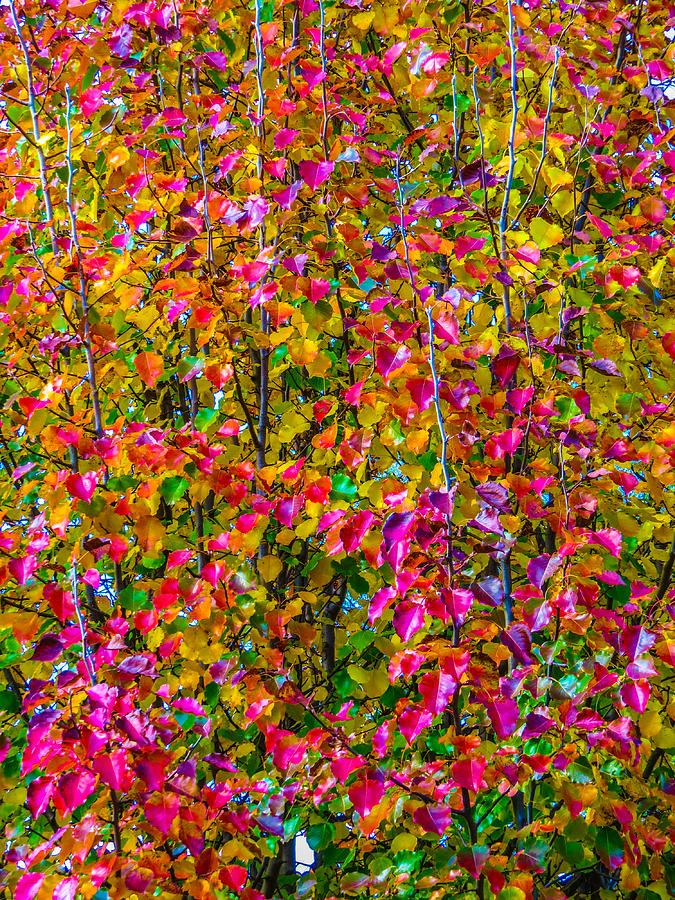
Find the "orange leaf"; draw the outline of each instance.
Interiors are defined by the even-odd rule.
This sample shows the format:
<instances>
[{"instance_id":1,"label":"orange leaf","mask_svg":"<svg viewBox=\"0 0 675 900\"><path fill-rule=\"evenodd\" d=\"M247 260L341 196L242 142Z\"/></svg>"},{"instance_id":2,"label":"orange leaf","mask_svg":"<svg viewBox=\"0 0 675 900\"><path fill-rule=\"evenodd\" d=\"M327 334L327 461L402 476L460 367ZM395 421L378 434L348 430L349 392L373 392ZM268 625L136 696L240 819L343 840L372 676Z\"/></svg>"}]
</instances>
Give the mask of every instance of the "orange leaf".
<instances>
[{"instance_id":1,"label":"orange leaf","mask_svg":"<svg viewBox=\"0 0 675 900\"><path fill-rule=\"evenodd\" d=\"M137 373L143 382L149 387L153 388L163 373L164 369L163 358L158 354L148 351L146 351L138 354L135 358L135 365Z\"/></svg>"}]
</instances>

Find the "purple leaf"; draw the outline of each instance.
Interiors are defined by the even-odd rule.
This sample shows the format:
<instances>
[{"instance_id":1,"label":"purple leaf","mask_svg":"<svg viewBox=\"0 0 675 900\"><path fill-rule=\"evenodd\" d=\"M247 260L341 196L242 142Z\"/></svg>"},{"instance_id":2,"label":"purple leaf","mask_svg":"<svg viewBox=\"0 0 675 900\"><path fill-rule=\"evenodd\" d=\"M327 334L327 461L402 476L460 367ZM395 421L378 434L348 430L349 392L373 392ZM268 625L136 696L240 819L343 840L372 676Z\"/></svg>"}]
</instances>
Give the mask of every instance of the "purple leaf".
<instances>
[{"instance_id":1,"label":"purple leaf","mask_svg":"<svg viewBox=\"0 0 675 900\"><path fill-rule=\"evenodd\" d=\"M489 699L486 704L487 711L492 723L498 738L501 740L505 739L513 734L517 728L519 712L517 703L512 699L502 699L495 701Z\"/></svg>"},{"instance_id":2,"label":"purple leaf","mask_svg":"<svg viewBox=\"0 0 675 900\"><path fill-rule=\"evenodd\" d=\"M621 377L621 373L616 364L612 360L606 359L600 359L589 362L590 367L604 374Z\"/></svg>"},{"instance_id":3,"label":"purple leaf","mask_svg":"<svg viewBox=\"0 0 675 900\"><path fill-rule=\"evenodd\" d=\"M506 631L502 633L502 642L511 652L520 664L531 665L534 661L531 655L531 635L527 626L522 623L513 623Z\"/></svg>"},{"instance_id":4,"label":"purple leaf","mask_svg":"<svg viewBox=\"0 0 675 900\"><path fill-rule=\"evenodd\" d=\"M508 490L503 486L497 483L488 482L477 485L475 489L479 497L490 505L505 512L510 510Z\"/></svg>"},{"instance_id":5,"label":"purple leaf","mask_svg":"<svg viewBox=\"0 0 675 900\"><path fill-rule=\"evenodd\" d=\"M64 648L59 638L54 633L50 633L43 636L36 647L31 657L32 660L46 662L51 662L60 656Z\"/></svg>"},{"instance_id":6,"label":"purple leaf","mask_svg":"<svg viewBox=\"0 0 675 900\"><path fill-rule=\"evenodd\" d=\"M545 554L530 560L527 566L527 573L531 583L536 587L540 589L545 581L555 573L562 563L561 557L557 555L550 556Z\"/></svg>"},{"instance_id":7,"label":"purple leaf","mask_svg":"<svg viewBox=\"0 0 675 900\"><path fill-rule=\"evenodd\" d=\"M113 54L124 59L128 58L131 51L133 36L133 31L131 27L128 23L124 23L114 31L109 42L109 46Z\"/></svg>"}]
</instances>

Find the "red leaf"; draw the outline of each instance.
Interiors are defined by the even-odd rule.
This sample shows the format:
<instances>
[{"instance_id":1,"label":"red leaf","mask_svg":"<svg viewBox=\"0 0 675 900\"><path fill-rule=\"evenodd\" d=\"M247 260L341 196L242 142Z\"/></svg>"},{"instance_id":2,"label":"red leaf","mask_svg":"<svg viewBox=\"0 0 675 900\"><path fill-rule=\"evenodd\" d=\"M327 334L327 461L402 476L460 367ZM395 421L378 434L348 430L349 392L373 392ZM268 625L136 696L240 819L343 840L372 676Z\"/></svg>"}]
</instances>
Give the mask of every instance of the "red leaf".
<instances>
[{"instance_id":1,"label":"red leaf","mask_svg":"<svg viewBox=\"0 0 675 900\"><path fill-rule=\"evenodd\" d=\"M463 759L456 762L452 765L452 777L459 786L477 793L481 788L486 786L483 780L483 775L487 766L487 761L481 757Z\"/></svg>"},{"instance_id":2,"label":"red leaf","mask_svg":"<svg viewBox=\"0 0 675 900\"><path fill-rule=\"evenodd\" d=\"M243 888L248 877L246 867L236 865L228 865L222 868L219 873L222 884L226 887L236 892L240 892Z\"/></svg>"},{"instance_id":3,"label":"red leaf","mask_svg":"<svg viewBox=\"0 0 675 900\"><path fill-rule=\"evenodd\" d=\"M43 590L43 595L53 612L61 622L64 622L74 614L74 606L72 594L64 590L62 586L52 583L48 583Z\"/></svg>"},{"instance_id":4,"label":"red leaf","mask_svg":"<svg viewBox=\"0 0 675 900\"><path fill-rule=\"evenodd\" d=\"M486 863L490 853L488 848L475 845L470 848L462 850L457 854L457 861L473 878L478 879L482 870Z\"/></svg>"}]
</instances>

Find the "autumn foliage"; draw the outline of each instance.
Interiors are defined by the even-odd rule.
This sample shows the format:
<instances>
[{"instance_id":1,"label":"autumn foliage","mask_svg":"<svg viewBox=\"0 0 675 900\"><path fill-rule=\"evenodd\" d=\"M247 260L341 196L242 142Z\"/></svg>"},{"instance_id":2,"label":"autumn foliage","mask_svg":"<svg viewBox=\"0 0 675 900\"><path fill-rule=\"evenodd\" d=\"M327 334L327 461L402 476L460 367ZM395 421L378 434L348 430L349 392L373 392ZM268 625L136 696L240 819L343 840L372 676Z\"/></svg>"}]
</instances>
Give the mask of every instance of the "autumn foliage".
<instances>
[{"instance_id":1,"label":"autumn foliage","mask_svg":"<svg viewBox=\"0 0 675 900\"><path fill-rule=\"evenodd\" d=\"M4 0L0 5L0 599L0 895L18 900L350 898L561 900L568 896L660 900L675 893L675 586L675 244L675 142L669 86L675 72L675 9L665 0L399 0L170 0Z\"/></svg>"}]
</instances>

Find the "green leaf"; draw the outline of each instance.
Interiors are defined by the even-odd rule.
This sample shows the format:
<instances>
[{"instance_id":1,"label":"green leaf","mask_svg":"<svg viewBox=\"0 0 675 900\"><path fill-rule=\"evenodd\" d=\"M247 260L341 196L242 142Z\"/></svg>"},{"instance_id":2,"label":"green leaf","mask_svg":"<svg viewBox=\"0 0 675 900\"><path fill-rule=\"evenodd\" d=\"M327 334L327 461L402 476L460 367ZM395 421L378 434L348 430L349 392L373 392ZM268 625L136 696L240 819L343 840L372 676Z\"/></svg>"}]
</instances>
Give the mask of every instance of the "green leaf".
<instances>
[{"instance_id":1,"label":"green leaf","mask_svg":"<svg viewBox=\"0 0 675 900\"><path fill-rule=\"evenodd\" d=\"M335 827L330 823L325 822L313 825L307 827L306 836L307 842L312 850L316 852L323 849L333 841L335 834Z\"/></svg>"},{"instance_id":2,"label":"green leaf","mask_svg":"<svg viewBox=\"0 0 675 900\"><path fill-rule=\"evenodd\" d=\"M170 503L174 503L185 493L189 486L189 482L186 478L179 476L173 476L164 479L159 488L160 493L166 502Z\"/></svg>"}]
</instances>

